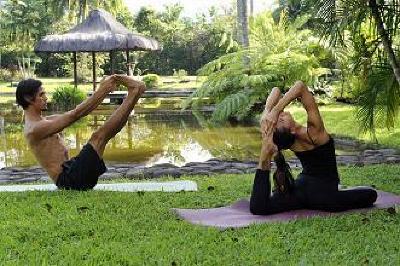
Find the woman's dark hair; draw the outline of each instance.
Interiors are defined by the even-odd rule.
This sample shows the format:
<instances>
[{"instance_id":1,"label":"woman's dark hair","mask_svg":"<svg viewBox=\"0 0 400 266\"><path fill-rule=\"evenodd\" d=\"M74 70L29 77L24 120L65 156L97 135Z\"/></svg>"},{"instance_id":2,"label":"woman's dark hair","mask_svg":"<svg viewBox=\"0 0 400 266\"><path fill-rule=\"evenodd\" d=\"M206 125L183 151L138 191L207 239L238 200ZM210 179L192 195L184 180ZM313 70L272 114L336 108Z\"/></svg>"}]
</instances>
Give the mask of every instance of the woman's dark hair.
<instances>
[{"instance_id":1,"label":"woman's dark hair","mask_svg":"<svg viewBox=\"0 0 400 266\"><path fill-rule=\"evenodd\" d=\"M27 79L19 82L19 83L16 90L16 100L17 104L21 106L25 110L30 105L29 100L34 100L35 96L39 92L39 88L42 86L42 82L38 80L32 79Z\"/></svg>"},{"instance_id":2,"label":"woman's dark hair","mask_svg":"<svg viewBox=\"0 0 400 266\"><path fill-rule=\"evenodd\" d=\"M286 161L284 156L281 151L282 150L279 150L274 158L275 163L277 168L273 175L275 190L276 191L283 194L292 192L294 187L294 180L290 170L290 166L289 165Z\"/></svg>"},{"instance_id":3,"label":"woman's dark hair","mask_svg":"<svg viewBox=\"0 0 400 266\"><path fill-rule=\"evenodd\" d=\"M289 129L285 128L279 128L281 129L276 129L276 130L273 134L273 141L277 146L279 151L280 150L289 149L293 144L295 141L295 135L291 133Z\"/></svg>"}]
</instances>

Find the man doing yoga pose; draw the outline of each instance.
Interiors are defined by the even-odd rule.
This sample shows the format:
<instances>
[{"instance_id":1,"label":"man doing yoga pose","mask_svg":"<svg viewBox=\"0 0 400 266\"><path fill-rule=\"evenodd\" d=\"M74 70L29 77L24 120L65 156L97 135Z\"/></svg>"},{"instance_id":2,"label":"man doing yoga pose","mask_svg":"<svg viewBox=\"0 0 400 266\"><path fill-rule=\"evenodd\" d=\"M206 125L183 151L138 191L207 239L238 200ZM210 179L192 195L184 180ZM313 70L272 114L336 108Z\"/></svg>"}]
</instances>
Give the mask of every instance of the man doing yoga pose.
<instances>
[{"instance_id":1,"label":"man doing yoga pose","mask_svg":"<svg viewBox=\"0 0 400 266\"><path fill-rule=\"evenodd\" d=\"M357 188L345 190L338 190L339 178L336 162L334 140L326 131L316 103L313 96L303 82L298 81L282 98L278 88L273 89L267 100L264 113L261 120L262 146L259 164L254 181L250 204L250 211L257 215L264 215L299 209L311 209L336 212L356 208L371 207L377 198L377 192L370 188ZM307 113L307 126L305 127L295 122L289 112L283 112L284 108L291 102L299 98ZM303 168L296 181L291 178L289 168L281 152L284 148L292 150L299 159ZM275 161L277 165L277 171L274 176L276 187L275 191L271 194L271 184L269 175L271 158L276 154Z\"/></svg>"},{"instance_id":2,"label":"man doing yoga pose","mask_svg":"<svg viewBox=\"0 0 400 266\"><path fill-rule=\"evenodd\" d=\"M42 111L47 109L47 99L46 94L41 82L33 79L23 80L18 84L16 92L16 101L24 110L25 125L24 126L24 134L33 153L42 167L46 170L49 175L59 188L63 189L82 190L92 189L97 183L98 177L106 171L106 167L102 158L105 147L108 141L112 138L123 128L140 96L144 92L145 88L144 84L124 75L113 75L104 79L100 84L98 90L93 93L93 95L80 104L74 109L63 114L47 116L42 116ZM78 120L92 112L103 100L109 93L116 89L117 83L127 86L129 92L123 102L106 122L92 134L87 143L76 157L69 159L68 152L60 135L62 130Z\"/></svg>"}]
</instances>

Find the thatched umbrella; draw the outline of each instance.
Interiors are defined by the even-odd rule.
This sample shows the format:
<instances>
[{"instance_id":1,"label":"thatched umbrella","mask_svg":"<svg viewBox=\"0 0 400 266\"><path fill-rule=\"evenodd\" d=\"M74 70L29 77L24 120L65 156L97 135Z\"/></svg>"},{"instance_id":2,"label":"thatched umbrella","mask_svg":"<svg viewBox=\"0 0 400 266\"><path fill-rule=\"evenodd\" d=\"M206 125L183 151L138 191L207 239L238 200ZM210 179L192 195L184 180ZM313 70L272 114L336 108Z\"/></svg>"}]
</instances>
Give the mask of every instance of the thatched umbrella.
<instances>
[{"instance_id":1,"label":"thatched umbrella","mask_svg":"<svg viewBox=\"0 0 400 266\"><path fill-rule=\"evenodd\" d=\"M93 60L93 88L95 91L96 77L96 69L95 67L96 61L95 52L110 52L111 72L114 73L114 60L113 53L116 51L126 51L127 64L129 70L129 51L136 50L148 50L152 51L161 49L160 44L154 39L146 37L130 31L120 23L116 21L114 17L109 13L101 9L91 10L86 20L76 26L65 34L59 35L47 35L38 42L35 47L35 52L47 52L51 53L72 52L74 59L74 83L77 87L77 79L76 52L91 52Z\"/></svg>"}]
</instances>

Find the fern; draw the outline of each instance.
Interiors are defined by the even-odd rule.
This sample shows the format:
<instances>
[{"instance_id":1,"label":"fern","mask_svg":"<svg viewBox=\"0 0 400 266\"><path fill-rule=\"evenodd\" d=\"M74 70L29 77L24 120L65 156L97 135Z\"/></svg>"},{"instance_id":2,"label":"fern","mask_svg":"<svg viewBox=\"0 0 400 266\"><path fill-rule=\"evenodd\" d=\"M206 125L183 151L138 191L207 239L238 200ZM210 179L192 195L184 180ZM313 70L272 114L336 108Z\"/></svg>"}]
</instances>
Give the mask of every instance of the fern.
<instances>
[{"instance_id":1,"label":"fern","mask_svg":"<svg viewBox=\"0 0 400 266\"><path fill-rule=\"evenodd\" d=\"M285 22L286 16L281 16L281 20L277 25L274 21L270 12L266 12L257 16L251 25L251 44L250 48L225 55L203 66L199 71L199 75L207 76L206 80L201 87L186 100L183 105L184 108L200 106L203 98L212 98L216 104L216 109L212 117L213 121L221 121L234 117L240 120L248 116L255 106L262 105L273 87L287 87L299 79L312 82L321 71L318 61L313 54L314 49L323 49L317 44L317 40L313 38L309 30L299 30Z\"/></svg>"},{"instance_id":2,"label":"fern","mask_svg":"<svg viewBox=\"0 0 400 266\"><path fill-rule=\"evenodd\" d=\"M220 103L216 105L216 109L213 114L212 116L212 120L216 122L217 121L224 121L233 116L239 112L246 106L248 105L249 101L249 96L246 92L242 91L224 98Z\"/></svg>"}]
</instances>

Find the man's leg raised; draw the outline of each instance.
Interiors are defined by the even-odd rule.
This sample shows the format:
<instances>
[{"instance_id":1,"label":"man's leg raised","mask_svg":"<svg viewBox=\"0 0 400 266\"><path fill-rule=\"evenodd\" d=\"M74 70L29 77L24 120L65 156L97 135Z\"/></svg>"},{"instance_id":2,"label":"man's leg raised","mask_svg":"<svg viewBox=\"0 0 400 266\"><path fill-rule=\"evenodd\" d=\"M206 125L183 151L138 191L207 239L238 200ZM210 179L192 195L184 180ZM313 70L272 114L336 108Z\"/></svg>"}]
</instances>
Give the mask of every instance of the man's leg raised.
<instances>
[{"instance_id":1,"label":"man's leg raised","mask_svg":"<svg viewBox=\"0 0 400 266\"><path fill-rule=\"evenodd\" d=\"M112 138L123 128L126 123L128 119L130 114L134 108L145 88L144 86L138 86L134 87L128 87L128 94L121 105L117 109L107 121L99 129L94 132L88 142L91 144L98 154L100 158L102 158L106 144Z\"/></svg>"}]
</instances>

